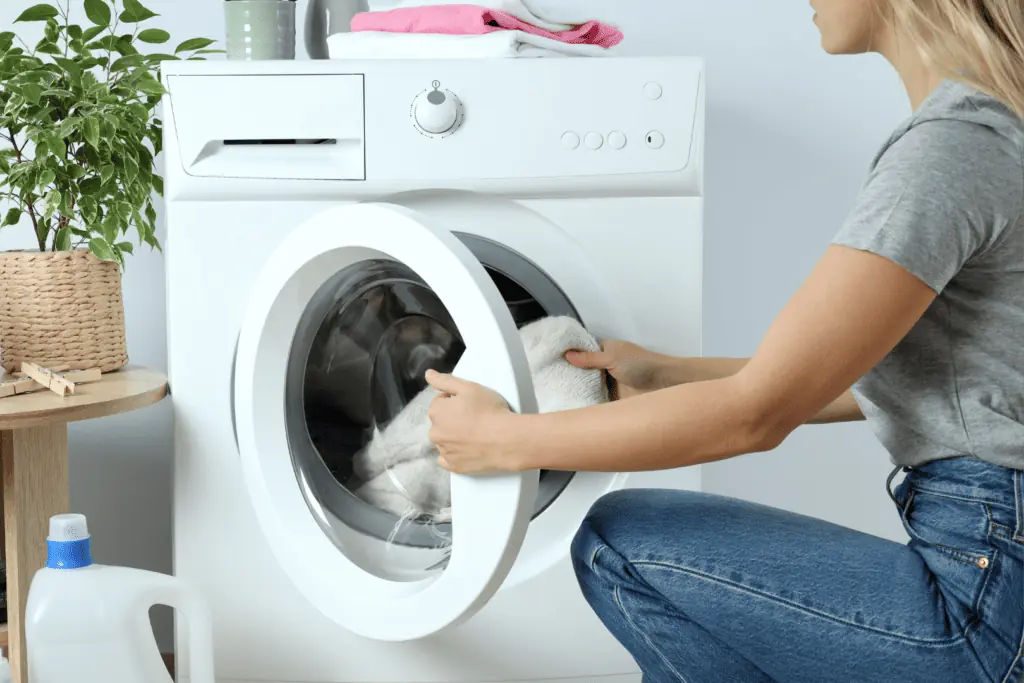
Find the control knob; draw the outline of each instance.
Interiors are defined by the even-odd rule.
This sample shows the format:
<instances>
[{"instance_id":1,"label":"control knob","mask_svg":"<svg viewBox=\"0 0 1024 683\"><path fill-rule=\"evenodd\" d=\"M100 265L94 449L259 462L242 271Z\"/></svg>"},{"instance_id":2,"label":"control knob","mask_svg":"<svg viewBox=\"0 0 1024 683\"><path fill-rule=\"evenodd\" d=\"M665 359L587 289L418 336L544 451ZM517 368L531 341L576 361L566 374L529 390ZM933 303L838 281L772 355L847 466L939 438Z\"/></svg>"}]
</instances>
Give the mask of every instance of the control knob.
<instances>
[{"instance_id":1,"label":"control knob","mask_svg":"<svg viewBox=\"0 0 1024 683\"><path fill-rule=\"evenodd\" d=\"M460 104L453 94L439 89L440 84L435 80L433 90L423 93L416 98L413 107L413 113L416 125L423 131L429 134L439 135L450 131L458 122L460 110Z\"/></svg>"}]
</instances>

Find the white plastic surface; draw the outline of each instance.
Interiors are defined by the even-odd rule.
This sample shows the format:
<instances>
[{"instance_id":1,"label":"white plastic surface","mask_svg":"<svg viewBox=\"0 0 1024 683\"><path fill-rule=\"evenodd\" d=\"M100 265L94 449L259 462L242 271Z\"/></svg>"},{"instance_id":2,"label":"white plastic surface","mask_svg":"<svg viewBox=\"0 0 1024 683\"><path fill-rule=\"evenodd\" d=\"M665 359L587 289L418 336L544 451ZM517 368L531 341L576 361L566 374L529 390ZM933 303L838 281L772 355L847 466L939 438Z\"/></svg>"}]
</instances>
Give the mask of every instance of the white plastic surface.
<instances>
[{"instance_id":1,"label":"white plastic surface","mask_svg":"<svg viewBox=\"0 0 1024 683\"><path fill-rule=\"evenodd\" d=\"M64 542L81 540L89 537L87 521L86 517L81 514L63 514L50 517L49 525L49 532L47 540L52 541Z\"/></svg>"},{"instance_id":2,"label":"white plastic surface","mask_svg":"<svg viewBox=\"0 0 1024 683\"><path fill-rule=\"evenodd\" d=\"M541 180L539 187L566 187L582 179L602 178L651 183L653 175L673 181L668 192L683 191L678 172L698 169L703 62L693 58L552 59L471 60L271 61L164 62L161 66L169 91L166 101L174 115L181 164L188 174L207 178L228 169L233 177L291 179L317 178L347 180L341 170L357 172L345 163L335 175L324 175L328 167L317 161L333 153L307 145L293 162L283 156L275 166L266 155L283 151L271 148L210 148L211 158L196 156L209 142L246 130L262 137L291 138L318 136L359 140L360 160L365 149L365 181L377 183L402 181L411 190L410 181L497 182L508 188L515 181ZM668 142L657 154L643 144L631 145L616 154L564 154L561 137L568 130L584 133L618 130L641 142L649 130L662 130ZM417 125L413 101L433 90L435 80L445 93L457 98L463 113L454 133L426 134ZM661 98L652 102L644 93L644 84L655 79L666 87ZM255 164L242 164L243 154Z\"/></svg>"},{"instance_id":3,"label":"white plastic surface","mask_svg":"<svg viewBox=\"0 0 1024 683\"><path fill-rule=\"evenodd\" d=\"M30 586L25 617L26 643L31 683L171 683L171 679L155 641L150 624L149 609L157 604L175 607L189 634L189 658L179 663L178 670L193 683L214 683L212 622L208 606L195 590L181 580L166 575L129 568L92 565L81 569L63 570L43 568L36 573Z\"/></svg>"},{"instance_id":4,"label":"white plastic surface","mask_svg":"<svg viewBox=\"0 0 1024 683\"><path fill-rule=\"evenodd\" d=\"M313 518L293 469L283 411L287 352L305 305L325 282L350 265L372 259L392 259L414 270L445 304L467 347L453 374L481 384L501 394L515 411L533 414L537 409L527 360L514 320L488 273L456 237L424 215L398 205L366 204L327 210L291 233L269 260L252 293L239 336L235 388L236 421L243 473L256 515L277 556L301 592L335 623L367 638L399 642L422 638L458 624L476 613L499 588L511 569L526 534L537 493L538 472L480 477L452 476L452 552L445 571L425 579L396 581L371 573L338 549Z\"/></svg>"},{"instance_id":5,"label":"white plastic surface","mask_svg":"<svg viewBox=\"0 0 1024 683\"><path fill-rule=\"evenodd\" d=\"M175 407L174 570L200 587L215 613L217 676L232 683L499 683L639 683L636 665L583 601L569 561L569 542L585 511L602 493L624 487L700 490L700 468L632 475L579 474L552 506L533 522L507 581L465 626L412 642L368 641L323 615L319 603L342 583L325 581L323 595L300 593L257 519L245 486L232 420L230 381L241 319L260 272L285 237L322 212L358 201L393 201L429 215L452 230L484 237L525 256L558 283L597 336L629 339L673 355L700 356L701 341L704 133L703 72L698 60L682 58L619 58L604 60L506 60L502 63L378 60L373 63L306 61L250 63L228 61L165 63L165 73L194 77L228 75L245 85L254 75L303 76L354 73L366 74L367 180L358 182L195 177L172 160L167 167L169 372ZM433 139L415 129L410 104L435 78L456 92L467 104L466 125L448 138ZM581 138L589 131L626 133L626 149L590 151ZM165 157L181 158L174 120L165 117ZM203 134L200 105L187 109L188 135ZM668 141L662 150L648 148L645 138L650 130L663 131ZM665 87L661 100L648 100L643 86L654 79ZM179 623L177 649L187 649L188 624ZM574 151L561 146L566 131L580 138ZM282 165L282 175L305 169Z\"/></svg>"},{"instance_id":6,"label":"white plastic surface","mask_svg":"<svg viewBox=\"0 0 1024 683\"><path fill-rule=\"evenodd\" d=\"M192 78L168 77L168 116L178 121L179 159L168 158L168 164L180 163L188 174L199 177L244 178L289 178L309 180L361 180L365 178L363 82L360 75L295 76L284 78L254 76L242 79L218 76Z\"/></svg>"}]
</instances>

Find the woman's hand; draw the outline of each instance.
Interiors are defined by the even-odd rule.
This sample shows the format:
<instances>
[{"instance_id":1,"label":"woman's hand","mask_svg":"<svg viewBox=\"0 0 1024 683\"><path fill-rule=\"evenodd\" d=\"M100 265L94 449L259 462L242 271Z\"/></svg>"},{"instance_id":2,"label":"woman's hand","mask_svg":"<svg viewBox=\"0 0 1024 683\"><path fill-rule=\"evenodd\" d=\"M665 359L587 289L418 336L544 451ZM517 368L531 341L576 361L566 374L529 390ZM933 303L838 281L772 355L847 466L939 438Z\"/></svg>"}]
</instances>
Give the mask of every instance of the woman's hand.
<instances>
[{"instance_id":1,"label":"woman's hand","mask_svg":"<svg viewBox=\"0 0 1024 683\"><path fill-rule=\"evenodd\" d=\"M516 416L499 394L478 384L429 370L426 374L427 383L442 394L431 402L428 415L432 423L429 438L439 450L440 457L439 464L449 471L460 474L482 474L517 470L514 454L514 439L509 426Z\"/></svg>"},{"instance_id":2,"label":"woman's hand","mask_svg":"<svg viewBox=\"0 0 1024 683\"><path fill-rule=\"evenodd\" d=\"M668 364L668 358L632 343L616 340L607 340L602 343L602 350L598 352L569 351L566 355L566 360L574 366L585 369L595 369L607 371L615 381L615 398L623 399L657 390L666 386L660 376Z\"/></svg>"}]
</instances>

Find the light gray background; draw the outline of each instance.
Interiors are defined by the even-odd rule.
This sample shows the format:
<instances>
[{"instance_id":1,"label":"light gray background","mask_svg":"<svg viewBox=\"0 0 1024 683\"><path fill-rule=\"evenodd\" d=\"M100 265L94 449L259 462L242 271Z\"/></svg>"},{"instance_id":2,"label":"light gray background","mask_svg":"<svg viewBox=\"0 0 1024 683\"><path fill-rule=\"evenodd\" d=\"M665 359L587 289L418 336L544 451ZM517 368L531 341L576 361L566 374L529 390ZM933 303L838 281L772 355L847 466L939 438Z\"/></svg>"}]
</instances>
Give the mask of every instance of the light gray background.
<instances>
[{"instance_id":1,"label":"light gray background","mask_svg":"<svg viewBox=\"0 0 1024 683\"><path fill-rule=\"evenodd\" d=\"M554 8L586 7L591 15L617 23L627 35L621 54L702 55L708 60L708 103L705 334L706 355L750 356L772 320L821 255L851 204L873 153L910 108L897 78L879 56L833 58L821 52L811 10L805 3L735 0L667 2L663 0L548 0L537 4ZM98 561L170 572L170 482L172 453L170 401L143 411L74 426L71 431L71 501L73 509L89 516ZM705 484L711 490L793 510L898 540L906 539L883 488L889 460L864 424L802 427L775 451L707 467ZM131 361L165 369L164 272L161 256L142 248L127 264L125 297ZM223 38L222 6L217 0L148 0L145 4L163 16L158 21L177 41L196 36ZM31 235L24 225L0 231L0 249L32 247ZM0 5L0 26L6 26L35 0L18 0ZM158 637L165 650L171 647L170 621L162 613L157 620ZM301 33L305 3L299 2L297 53L305 57ZM386 9L393 1L371 6Z\"/></svg>"}]
</instances>

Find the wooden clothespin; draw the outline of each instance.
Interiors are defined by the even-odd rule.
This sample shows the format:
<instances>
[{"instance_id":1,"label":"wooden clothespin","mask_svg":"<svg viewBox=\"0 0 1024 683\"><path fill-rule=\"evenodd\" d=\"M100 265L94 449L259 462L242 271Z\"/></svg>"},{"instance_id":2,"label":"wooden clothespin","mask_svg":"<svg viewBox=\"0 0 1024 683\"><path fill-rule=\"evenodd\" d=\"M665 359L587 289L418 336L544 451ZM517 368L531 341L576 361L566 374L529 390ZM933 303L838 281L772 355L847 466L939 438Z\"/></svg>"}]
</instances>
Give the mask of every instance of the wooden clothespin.
<instances>
[{"instance_id":1,"label":"wooden clothespin","mask_svg":"<svg viewBox=\"0 0 1024 683\"><path fill-rule=\"evenodd\" d=\"M45 368L29 362L23 362L20 369L29 377L44 387L63 397L69 393L74 394L75 384L59 375L49 368Z\"/></svg>"},{"instance_id":2,"label":"wooden clothespin","mask_svg":"<svg viewBox=\"0 0 1024 683\"><path fill-rule=\"evenodd\" d=\"M63 373L69 370L69 366L65 365L59 365L55 366L47 366L47 369L54 373ZM25 378L29 376L23 371L19 371L11 374L16 378Z\"/></svg>"},{"instance_id":3,"label":"wooden clothespin","mask_svg":"<svg viewBox=\"0 0 1024 683\"><path fill-rule=\"evenodd\" d=\"M43 388L31 378L17 378L0 382L0 398L10 397L19 394L26 393L34 387Z\"/></svg>"},{"instance_id":4,"label":"wooden clothespin","mask_svg":"<svg viewBox=\"0 0 1024 683\"><path fill-rule=\"evenodd\" d=\"M99 381L102 377L102 373L98 368L69 372L62 374L52 368L45 368L29 362L22 362L22 371L15 375L16 379L0 382L0 398L45 390L49 390L63 397L69 393L73 394L77 384Z\"/></svg>"}]
</instances>

